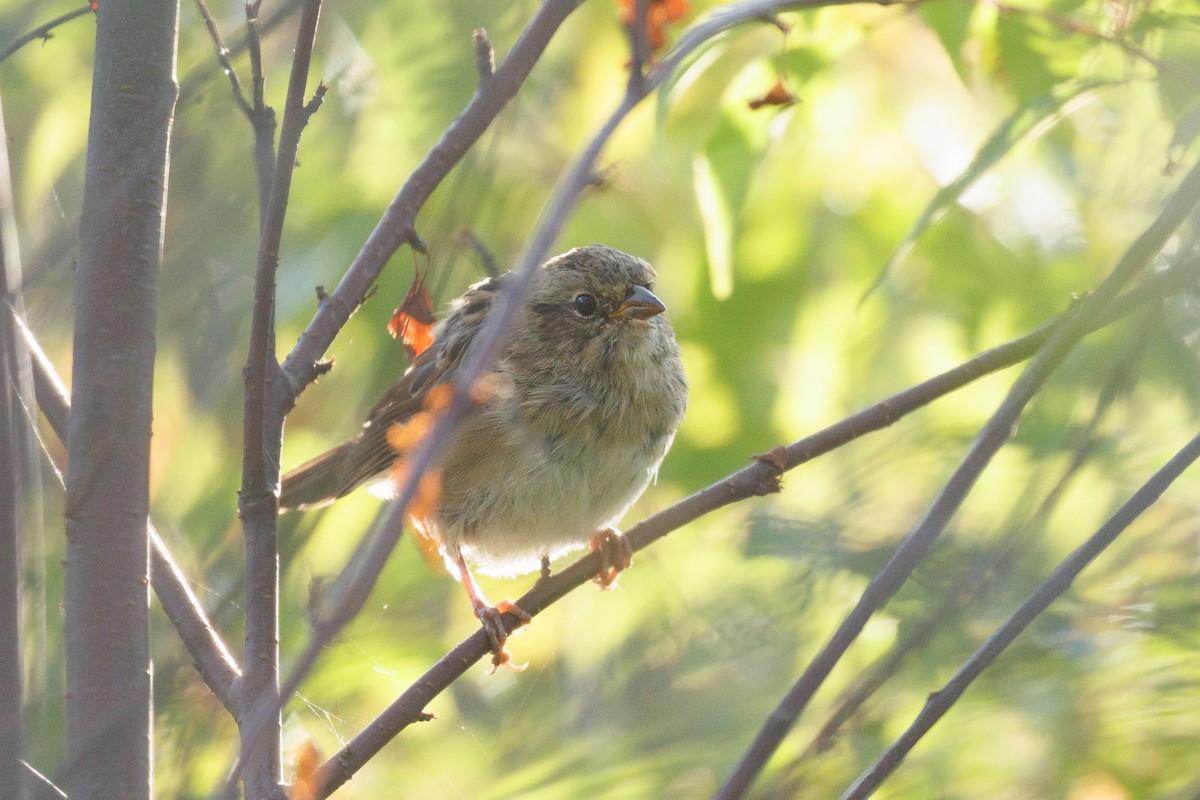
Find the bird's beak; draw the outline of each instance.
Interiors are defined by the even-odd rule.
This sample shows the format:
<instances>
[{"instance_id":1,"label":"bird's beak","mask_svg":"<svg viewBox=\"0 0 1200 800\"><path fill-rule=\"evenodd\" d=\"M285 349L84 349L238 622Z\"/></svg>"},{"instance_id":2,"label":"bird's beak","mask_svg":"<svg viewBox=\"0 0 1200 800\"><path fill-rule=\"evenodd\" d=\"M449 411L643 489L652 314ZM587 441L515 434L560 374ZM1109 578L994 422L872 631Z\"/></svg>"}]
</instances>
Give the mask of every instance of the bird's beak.
<instances>
[{"instance_id":1,"label":"bird's beak","mask_svg":"<svg viewBox=\"0 0 1200 800\"><path fill-rule=\"evenodd\" d=\"M662 301L647 288L637 284L619 307L609 317L614 319L639 320L647 320L658 314L664 312L666 308Z\"/></svg>"}]
</instances>

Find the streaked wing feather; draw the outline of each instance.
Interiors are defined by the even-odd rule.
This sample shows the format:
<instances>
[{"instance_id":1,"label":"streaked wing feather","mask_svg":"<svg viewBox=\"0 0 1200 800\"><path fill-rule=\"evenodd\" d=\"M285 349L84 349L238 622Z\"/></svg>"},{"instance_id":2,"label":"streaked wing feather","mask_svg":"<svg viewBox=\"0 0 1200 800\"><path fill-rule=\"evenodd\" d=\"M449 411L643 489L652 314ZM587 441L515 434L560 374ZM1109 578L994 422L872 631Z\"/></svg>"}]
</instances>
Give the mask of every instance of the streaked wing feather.
<instances>
[{"instance_id":1,"label":"streaked wing feather","mask_svg":"<svg viewBox=\"0 0 1200 800\"><path fill-rule=\"evenodd\" d=\"M344 473L338 477L338 497L344 496L365 482L391 468L396 459L396 453L387 439L387 432L394 425L406 422L423 409L429 390L441 383L453 379L492 305L494 296L507 282L507 276L487 279L471 287L456 303L454 308L443 324L434 343L417 357L401 379L389 389L372 409L364 426L353 441L353 456L343 461Z\"/></svg>"}]
</instances>

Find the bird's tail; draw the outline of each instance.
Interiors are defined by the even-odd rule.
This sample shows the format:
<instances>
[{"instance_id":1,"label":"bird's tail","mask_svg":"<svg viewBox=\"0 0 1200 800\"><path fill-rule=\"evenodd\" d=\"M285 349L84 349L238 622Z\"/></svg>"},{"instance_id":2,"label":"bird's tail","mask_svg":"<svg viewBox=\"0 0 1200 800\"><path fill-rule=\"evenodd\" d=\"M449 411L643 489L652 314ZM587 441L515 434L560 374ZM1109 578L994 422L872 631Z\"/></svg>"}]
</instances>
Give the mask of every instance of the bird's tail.
<instances>
[{"instance_id":1,"label":"bird's tail","mask_svg":"<svg viewBox=\"0 0 1200 800\"><path fill-rule=\"evenodd\" d=\"M354 486L347 488L345 484L346 465L354 443L350 440L310 460L291 470L282 477L279 507L280 511L311 509L327 505L350 491Z\"/></svg>"}]
</instances>

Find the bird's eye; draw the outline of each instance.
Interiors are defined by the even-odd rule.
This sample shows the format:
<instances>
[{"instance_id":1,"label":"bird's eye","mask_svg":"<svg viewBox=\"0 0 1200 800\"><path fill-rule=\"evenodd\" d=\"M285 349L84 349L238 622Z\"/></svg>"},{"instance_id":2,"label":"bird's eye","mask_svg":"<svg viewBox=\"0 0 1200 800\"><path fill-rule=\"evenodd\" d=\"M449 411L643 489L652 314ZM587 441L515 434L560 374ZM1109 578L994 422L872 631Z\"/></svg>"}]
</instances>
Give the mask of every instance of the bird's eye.
<instances>
[{"instance_id":1,"label":"bird's eye","mask_svg":"<svg viewBox=\"0 0 1200 800\"><path fill-rule=\"evenodd\" d=\"M595 314L598 308L596 300L590 294L580 294L575 299L573 305L575 310L580 316L589 317Z\"/></svg>"}]
</instances>

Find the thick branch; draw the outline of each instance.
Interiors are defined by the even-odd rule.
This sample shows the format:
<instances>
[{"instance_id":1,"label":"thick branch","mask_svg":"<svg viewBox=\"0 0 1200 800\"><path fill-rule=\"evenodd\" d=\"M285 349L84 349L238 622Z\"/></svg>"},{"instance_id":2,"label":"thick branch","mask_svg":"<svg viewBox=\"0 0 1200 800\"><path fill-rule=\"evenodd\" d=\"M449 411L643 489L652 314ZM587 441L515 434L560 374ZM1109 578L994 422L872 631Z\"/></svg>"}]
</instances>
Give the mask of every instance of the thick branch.
<instances>
[{"instance_id":1,"label":"thick branch","mask_svg":"<svg viewBox=\"0 0 1200 800\"><path fill-rule=\"evenodd\" d=\"M151 685L147 517L157 286L163 244L168 144L177 89L174 80L178 4L105 0L98 13L95 63L77 281L71 415L68 434L66 591L67 731L66 789L72 797L151 798Z\"/></svg>"},{"instance_id":2,"label":"thick branch","mask_svg":"<svg viewBox=\"0 0 1200 800\"><path fill-rule=\"evenodd\" d=\"M896 769L910 750L952 706L974 680L1054 600L1067 591L1076 577L1164 492L1179 475L1200 457L1200 435L1197 435L1131 497L1107 522L1060 564L1006 621L963 665L942 689L930 695L926 705L912 724L869 769L864 772L842 796L843 800L862 800L870 796L883 780Z\"/></svg>"},{"instance_id":3,"label":"thick branch","mask_svg":"<svg viewBox=\"0 0 1200 800\"><path fill-rule=\"evenodd\" d=\"M778 706L774 709L739 764L714 797L725 800L741 797L786 735L822 683L877 609L887 603L916 567L957 510L992 457L1011 436L1022 410L1058 365L1102 315L1105 308L1121 290L1157 254L1200 199L1200 165L1190 171L1150 227L1142 233L1095 292L1081 299L1068 313L1012 387L1003 402L975 440L963 460L916 526L904 539L887 565L873 578L856 605Z\"/></svg>"}]
</instances>

